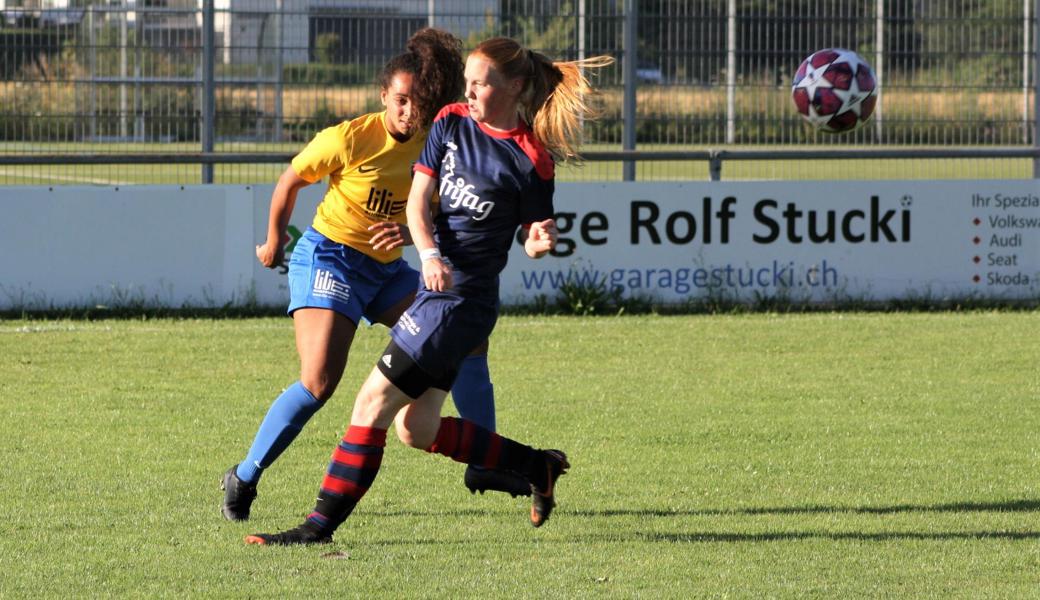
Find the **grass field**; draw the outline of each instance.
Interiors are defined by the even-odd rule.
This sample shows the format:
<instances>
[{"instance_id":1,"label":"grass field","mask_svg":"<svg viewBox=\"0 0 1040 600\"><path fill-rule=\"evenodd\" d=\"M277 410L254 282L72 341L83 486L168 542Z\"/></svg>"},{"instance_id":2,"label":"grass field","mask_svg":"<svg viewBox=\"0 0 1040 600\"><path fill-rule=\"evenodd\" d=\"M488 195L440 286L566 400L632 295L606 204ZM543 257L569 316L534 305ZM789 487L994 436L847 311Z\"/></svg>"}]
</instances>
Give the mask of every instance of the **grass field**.
<instances>
[{"instance_id":1,"label":"grass field","mask_svg":"<svg viewBox=\"0 0 1040 600\"><path fill-rule=\"evenodd\" d=\"M214 320L0 321L0 597L343 597L374 598L552 597L1017 598L1040 597L1040 311L1009 312L600 317L503 317L492 340L491 364L498 397L500 428L519 439L568 451L574 468L558 485L559 507L548 525L537 531L526 524L526 502L498 496L471 496L461 485L462 466L390 442L381 475L332 546L287 549L244 546L243 535L295 526L309 510L329 455L348 418L352 394L386 340L381 327L360 332L342 389L264 479L251 523L229 524L219 516L218 476L242 455L271 398L297 376L291 324L287 318Z\"/></svg>"}]
</instances>

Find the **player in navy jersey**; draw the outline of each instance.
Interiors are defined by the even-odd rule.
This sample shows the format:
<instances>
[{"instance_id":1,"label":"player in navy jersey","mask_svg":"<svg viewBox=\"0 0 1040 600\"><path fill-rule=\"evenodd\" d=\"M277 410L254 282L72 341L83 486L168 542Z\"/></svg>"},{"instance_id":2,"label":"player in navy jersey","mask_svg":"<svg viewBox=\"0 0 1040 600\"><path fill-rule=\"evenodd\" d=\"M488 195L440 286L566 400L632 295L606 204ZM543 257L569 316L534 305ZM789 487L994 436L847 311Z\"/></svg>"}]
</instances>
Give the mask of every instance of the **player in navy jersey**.
<instances>
[{"instance_id":1,"label":"player in navy jersey","mask_svg":"<svg viewBox=\"0 0 1040 600\"><path fill-rule=\"evenodd\" d=\"M380 76L380 95L385 110L345 121L320 132L294 159L280 178L272 196L267 241L256 248L257 259L268 268L281 266L283 239L299 189L328 177L329 185L311 226L297 244L289 268L290 306L300 363L300 378L277 397L262 421L244 458L225 472L220 482L225 494L220 510L227 520L248 520L261 476L291 444L305 425L333 394L344 371L356 328L362 318L392 327L414 298L420 275L401 258L401 246L410 242L404 222L413 164L422 152L432 122L441 107L460 98L463 87L463 61L459 39L447 32L425 27L409 38L406 51L387 62ZM465 359L451 394L460 415L495 430L493 387L488 374L486 342ZM500 490L516 495L530 494L528 482L514 474L468 466L464 481L471 491Z\"/></svg>"},{"instance_id":2,"label":"player in navy jersey","mask_svg":"<svg viewBox=\"0 0 1040 600\"><path fill-rule=\"evenodd\" d=\"M555 504L555 482L571 465L560 450L539 450L494 433L467 420L440 417L444 400L466 355L490 336L498 316L498 282L514 236L521 227L525 253L536 259L551 251L558 236L553 217L554 162L575 158L583 120L593 116L586 101L592 90L581 71L612 63L610 57L555 63L507 38L494 38L481 43L465 61L466 103L447 106L438 113L416 167L407 205L408 223L422 262L422 287L393 329L391 341L358 394L348 430L335 451L320 488L316 506L302 525L282 533L247 535L246 543L289 545L327 542L372 484L380 468L387 430L396 417L398 436L408 445L445 455L460 462L517 472L529 481L532 493L531 524L539 528L548 518ZM430 204L435 192L439 192L436 212Z\"/></svg>"}]
</instances>

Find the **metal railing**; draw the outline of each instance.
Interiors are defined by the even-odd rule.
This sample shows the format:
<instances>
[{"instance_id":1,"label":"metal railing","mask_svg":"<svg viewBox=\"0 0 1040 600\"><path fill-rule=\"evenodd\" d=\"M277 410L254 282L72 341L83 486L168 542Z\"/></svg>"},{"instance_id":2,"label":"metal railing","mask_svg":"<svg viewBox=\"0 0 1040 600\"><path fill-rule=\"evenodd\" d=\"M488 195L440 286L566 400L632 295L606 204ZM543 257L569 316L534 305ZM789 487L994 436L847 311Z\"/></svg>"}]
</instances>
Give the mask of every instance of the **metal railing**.
<instances>
[{"instance_id":1,"label":"metal railing","mask_svg":"<svg viewBox=\"0 0 1040 600\"><path fill-rule=\"evenodd\" d=\"M1031 159L1035 171L1040 162L1040 147L996 147L989 148L890 149L731 150L717 149L694 151L648 151L628 150L584 153L581 158L588 162L617 162L624 163L674 161L707 163L710 181L721 181L725 161L756 161L805 160L820 161L902 159L927 160L950 159ZM170 153L89 155L81 154L54 154L0 155L0 166L39 165L160 165L164 164L213 166L245 163L285 165L293 159L293 153L248 153L180 152Z\"/></svg>"},{"instance_id":2,"label":"metal railing","mask_svg":"<svg viewBox=\"0 0 1040 600\"><path fill-rule=\"evenodd\" d=\"M1032 177L1036 175L1037 101L1036 23L1040 0L939 0L922 4L890 0L791 0L780 3L751 0L678 0L653 4L624 0L432 0L312 2L309 6L290 0L231 0L219 10L211 0L167 0L163 6L105 4L58 10L6 10L0 37L0 166L0 183L147 182L264 182L323 126L379 108L375 73L416 27L431 24L455 32L469 47L488 35L508 35L560 59L607 53L620 60L597 81L604 94L605 118L587 126L587 169L564 173L578 179L721 178L723 163L744 164L727 176L761 178L795 177L802 164L843 159L829 177L888 177L894 159L915 164L921 176ZM789 79L803 56L825 45L851 47L872 62L883 92L872 123L851 134L830 137L814 132L793 112ZM110 177L106 172L130 163L150 166Z\"/></svg>"}]
</instances>

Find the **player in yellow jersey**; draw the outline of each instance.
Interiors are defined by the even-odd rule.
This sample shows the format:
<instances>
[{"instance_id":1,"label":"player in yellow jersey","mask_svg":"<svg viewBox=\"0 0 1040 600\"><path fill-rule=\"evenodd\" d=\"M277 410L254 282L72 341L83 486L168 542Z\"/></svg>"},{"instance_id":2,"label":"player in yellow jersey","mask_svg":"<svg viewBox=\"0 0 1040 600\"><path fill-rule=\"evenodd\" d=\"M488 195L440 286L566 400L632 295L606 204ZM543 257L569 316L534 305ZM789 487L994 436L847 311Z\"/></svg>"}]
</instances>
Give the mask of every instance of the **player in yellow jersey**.
<instances>
[{"instance_id":1,"label":"player in yellow jersey","mask_svg":"<svg viewBox=\"0 0 1040 600\"><path fill-rule=\"evenodd\" d=\"M272 196L267 241L255 248L259 262L271 269L284 262L283 241L299 189L328 177L328 188L310 228L299 238L289 264L290 305L301 366L301 376L274 401L258 430L245 460L227 470L221 482L225 492L222 513L229 520L247 520L260 476L292 442L308 420L333 394L343 374L352 340L361 318L392 327L415 297L420 275L401 258L401 246L410 243L405 214L413 165L424 146L429 127L439 108L460 98L463 84L460 41L447 32L425 27L410 38L406 51L385 64L380 80L383 110L324 129L297 155L279 179ZM493 390L487 370L487 342L467 360L452 390L459 413L494 430ZM530 485L515 473L468 468L464 479L471 491L498 490L515 494L529 494Z\"/></svg>"}]
</instances>

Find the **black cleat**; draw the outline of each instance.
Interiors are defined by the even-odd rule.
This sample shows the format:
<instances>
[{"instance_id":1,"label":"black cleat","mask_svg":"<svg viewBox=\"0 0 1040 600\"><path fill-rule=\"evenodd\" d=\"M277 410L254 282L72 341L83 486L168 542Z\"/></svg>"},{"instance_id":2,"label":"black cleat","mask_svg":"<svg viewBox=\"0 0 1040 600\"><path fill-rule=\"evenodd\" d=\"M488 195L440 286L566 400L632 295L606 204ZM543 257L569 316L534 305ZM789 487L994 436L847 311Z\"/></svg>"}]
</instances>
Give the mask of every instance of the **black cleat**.
<instances>
[{"instance_id":1,"label":"black cleat","mask_svg":"<svg viewBox=\"0 0 1040 600\"><path fill-rule=\"evenodd\" d=\"M243 521L249 518L251 505L257 495L256 486L242 482L236 474L237 464L228 469L221 480L221 488L225 493L221 510L223 515L227 520L236 521Z\"/></svg>"},{"instance_id":2,"label":"black cleat","mask_svg":"<svg viewBox=\"0 0 1040 600\"><path fill-rule=\"evenodd\" d=\"M511 470L497 469L488 469L476 467L469 465L465 471L464 482L467 488L474 494L479 491L482 495L487 490L509 493L512 497L531 496L531 485L523 476Z\"/></svg>"},{"instance_id":3,"label":"black cleat","mask_svg":"<svg viewBox=\"0 0 1040 600\"><path fill-rule=\"evenodd\" d=\"M565 454L558 450L543 450L542 453L544 457L547 474L545 489L539 489L535 484L531 484L532 496L532 504L530 516L530 521L533 527L540 527L547 521L555 505L554 493L556 480L566 472L570 465Z\"/></svg>"},{"instance_id":4,"label":"black cleat","mask_svg":"<svg viewBox=\"0 0 1040 600\"><path fill-rule=\"evenodd\" d=\"M245 544L266 545L280 545L284 546L293 545L326 544L332 542L331 534L325 533L316 525L309 521L306 521L298 527L280 533L272 534L265 534L261 533L249 535L244 538Z\"/></svg>"}]
</instances>

